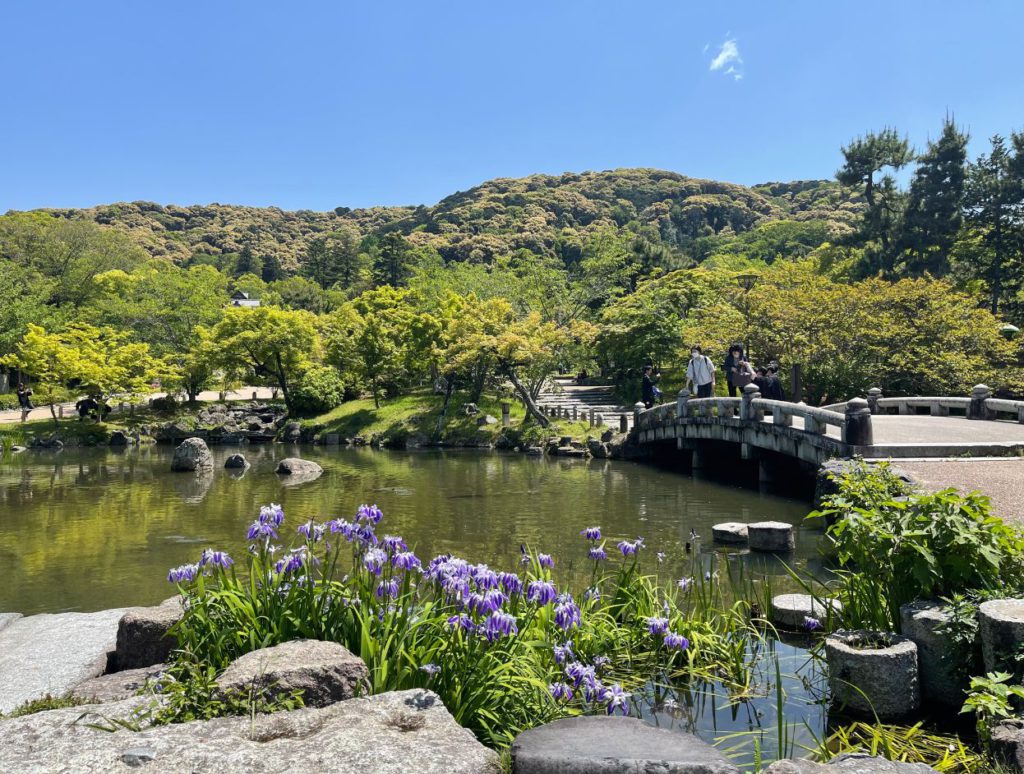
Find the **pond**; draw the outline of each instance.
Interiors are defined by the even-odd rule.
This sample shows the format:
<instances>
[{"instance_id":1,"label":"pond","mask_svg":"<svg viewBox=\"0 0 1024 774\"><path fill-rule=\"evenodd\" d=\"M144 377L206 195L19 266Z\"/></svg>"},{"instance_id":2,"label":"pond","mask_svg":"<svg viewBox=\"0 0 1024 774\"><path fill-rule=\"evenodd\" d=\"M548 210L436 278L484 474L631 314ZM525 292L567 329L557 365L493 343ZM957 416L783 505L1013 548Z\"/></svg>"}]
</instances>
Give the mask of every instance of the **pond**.
<instances>
[{"instance_id":1,"label":"pond","mask_svg":"<svg viewBox=\"0 0 1024 774\"><path fill-rule=\"evenodd\" d=\"M515 568L522 543L555 556L559 575L583 571L587 549L579 533L585 527L598 524L611 539L645 537L647 569L668 583L692 570L694 557L708 566L719 551L711 543L711 525L724 521L777 520L799 525L810 506L805 502L636 463L535 458L494 452L393 452L358 449L272 445L244 448L252 466L244 472L223 470L224 458L238 449L214 447L215 469L208 478L170 472L172 448L163 446L134 449L69 449L59 453L29 452L5 457L0 464L0 564L4 569L0 610L29 614L159 603L174 591L166 580L167 568L195 560L203 547L217 547L241 557L246 549L245 530L263 503L280 502L292 525L308 517L351 517L359 503L376 503L386 514L387 533L400 534L424 558L448 551L499 568ZM731 702L716 685L696 686L686 695L648 697L635 708L649 723L697 731L703 738L750 750L750 736L730 740L728 735L765 729L759 742L765 753L776 746L776 654L786 692L786 719L808 741L803 722L820 731L825 711L816 703L821 685L814 661L801 646L775 642L762 665L761 693L747 702ZM325 470L317 481L292 486L272 472L278 460L289 455L316 460ZM774 576L780 589L787 584L783 561L767 555L732 551L727 560L755 573ZM799 527L796 553L785 561L817 572L821 531Z\"/></svg>"}]
</instances>

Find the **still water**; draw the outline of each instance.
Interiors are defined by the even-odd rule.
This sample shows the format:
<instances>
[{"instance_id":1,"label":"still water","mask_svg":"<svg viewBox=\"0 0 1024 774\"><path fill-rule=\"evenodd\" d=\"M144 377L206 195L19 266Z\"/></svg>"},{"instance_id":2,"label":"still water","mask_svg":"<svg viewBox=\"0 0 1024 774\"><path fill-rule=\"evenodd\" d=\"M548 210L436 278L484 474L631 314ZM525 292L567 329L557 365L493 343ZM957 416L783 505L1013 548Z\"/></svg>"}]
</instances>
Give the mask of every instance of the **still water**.
<instances>
[{"instance_id":1,"label":"still water","mask_svg":"<svg viewBox=\"0 0 1024 774\"><path fill-rule=\"evenodd\" d=\"M252 466L244 472L223 470L223 460L238 449L214 448L215 470L205 477L170 472L172 448L163 446L124 450L90 449L24 453L0 459L0 611L31 613L97 609L156 603L174 593L165 576L169 567L196 560L204 547L223 548L239 559L245 554L245 531L263 503L280 502L292 527L311 517L352 516L360 503L377 503L386 514L379 533L399 534L424 558L446 551L502 569L515 569L522 543L555 556L557 575L589 571L581 528L600 525L611 546L620 538L646 538L645 567L667 583L692 570L694 556L708 568L717 549L711 543L711 525L724 521L777 520L800 525L808 503L636 463L548 459L489 452L393 452L356 449L271 445L244 448ZM801 644L772 643L753 700L733 703L719 685L701 685L685 695L646 696L633 709L652 725L693 731L735 754L739 763L751 761L754 735L767 758L778 745L776 677L781 674L792 745L810 741L807 729L824 727L819 668ZM773 577L778 588L786 586L786 569L779 558L733 550L716 560L741 564L748 570ZM316 481L294 485L273 472L279 458L297 455L320 463L325 473ZM798 528L797 551L785 561L814 572L819 568L820 531ZM655 561L656 552L665 552L663 564Z\"/></svg>"},{"instance_id":2,"label":"still water","mask_svg":"<svg viewBox=\"0 0 1024 774\"><path fill-rule=\"evenodd\" d=\"M562 460L483 452L390 452L358 448L251 446L244 451L252 466L243 473L222 469L224 459L238 449L214 448L215 472L206 477L170 472L172 449L164 446L125 450L91 449L21 453L0 461L0 610L28 613L99 609L160 602L174 591L165 578L169 567L196 560L203 547L222 548L241 558L245 549L245 531L263 503L280 502L292 526L310 518L351 517L360 503L377 503L386 515L379 532L401 535L424 558L448 551L497 568L514 569L522 543L555 556L559 572L569 572L587 556L579 530L595 524L614 539L644 536L650 561L657 551L666 553L663 574L684 565L691 527L702 539L695 548L711 552L711 525L724 521L778 520L798 524L809 509L806 503L634 463ZM317 461L325 470L318 480L293 486L273 472L278 459L297 455ZM794 562L816 564L820 532L800 529ZM772 557L747 554L737 558L757 571L784 576L784 566Z\"/></svg>"}]
</instances>

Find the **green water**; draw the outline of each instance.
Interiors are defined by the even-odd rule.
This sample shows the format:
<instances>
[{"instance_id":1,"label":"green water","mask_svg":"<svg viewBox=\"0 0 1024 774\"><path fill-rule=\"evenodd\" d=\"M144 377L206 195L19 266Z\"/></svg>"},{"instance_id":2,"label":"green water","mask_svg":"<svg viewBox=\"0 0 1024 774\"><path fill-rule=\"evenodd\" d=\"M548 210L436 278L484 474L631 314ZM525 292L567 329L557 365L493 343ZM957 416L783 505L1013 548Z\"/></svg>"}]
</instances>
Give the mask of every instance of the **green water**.
<instances>
[{"instance_id":1,"label":"green water","mask_svg":"<svg viewBox=\"0 0 1024 774\"><path fill-rule=\"evenodd\" d=\"M397 452L275 445L244 448L253 466L243 473L223 470L223 460L237 448L214 448L215 472L206 478L169 471L172 449L164 446L127 450L91 449L21 453L0 461L0 610L27 613L98 609L156 603L174 591L165 579L168 567L196 560L203 547L224 548L240 559L245 551L244 532L262 503L281 502L292 527L308 517L350 516L362 502L379 504L386 515L379 532L402 535L424 558L447 551L500 568L513 568L522 542L554 555L562 574L581 564L586 552L578 531L588 525L600 525L608 537L646 538L648 563L667 577L684 565L691 527L704 539L695 548L710 552L711 524L723 521L779 520L797 524L809 509L806 503L632 463L591 460L584 462L482 452ZM314 459L325 469L322 478L291 487L272 470L285 455ZM820 533L800 530L795 561L815 563ZM738 558L763 573L784 574L778 559L748 554ZM653 558L658 550L668 555L660 568Z\"/></svg>"}]
</instances>

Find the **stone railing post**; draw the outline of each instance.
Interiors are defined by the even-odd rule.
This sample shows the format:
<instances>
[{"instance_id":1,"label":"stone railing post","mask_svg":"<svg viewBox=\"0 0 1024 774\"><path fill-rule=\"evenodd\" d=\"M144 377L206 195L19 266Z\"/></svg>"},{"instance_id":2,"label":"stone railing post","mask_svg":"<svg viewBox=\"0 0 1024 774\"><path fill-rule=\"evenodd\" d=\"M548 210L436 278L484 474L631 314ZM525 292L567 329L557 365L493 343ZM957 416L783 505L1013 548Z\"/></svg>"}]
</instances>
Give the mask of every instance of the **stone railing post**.
<instances>
[{"instance_id":1,"label":"stone railing post","mask_svg":"<svg viewBox=\"0 0 1024 774\"><path fill-rule=\"evenodd\" d=\"M881 389L877 387L874 387L868 390L866 401L869 407L871 414L875 415L879 413L879 409L878 402L883 394Z\"/></svg>"},{"instance_id":2,"label":"stone railing post","mask_svg":"<svg viewBox=\"0 0 1024 774\"><path fill-rule=\"evenodd\" d=\"M846 420L844 428L843 440L849 445L858 446L873 446L872 414L871 409L867 400L860 398L853 398L847 402L845 412Z\"/></svg>"},{"instance_id":3,"label":"stone railing post","mask_svg":"<svg viewBox=\"0 0 1024 774\"><path fill-rule=\"evenodd\" d=\"M501 402L502 420L502 427L510 427L510 416L511 404L508 402Z\"/></svg>"},{"instance_id":4,"label":"stone railing post","mask_svg":"<svg viewBox=\"0 0 1024 774\"><path fill-rule=\"evenodd\" d=\"M690 396L690 391L684 387L677 395L676 408L676 414L677 418L686 418L689 414L688 403Z\"/></svg>"},{"instance_id":5,"label":"stone railing post","mask_svg":"<svg viewBox=\"0 0 1024 774\"><path fill-rule=\"evenodd\" d=\"M628 423L628 416L625 414L620 414L620 433L625 434L627 433L629 428Z\"/></svg>"},{"instance_id":6,"label":"stone railing post","mask_svg":"<svg viewBox=\"0 0 1024 774\"><path fill-rule=\"evenodd\" d=\"M967 419L980 420L991 419L991 413L986 405L986 400L991 397L991 389L982 383L974 387L972 391L970 402L967 412Z\"/></svg>"},{"instance_id":7,"label":"stone railing post","mask_svg":"<svg viewBox=\"0 0 1024 774\"><path fill-rule=\"evenodd\" d=\"M637 402L634 406L634 427L639 429L641 415L645 410L645 405L641 402Z\"/></svg>"},{"instance_id":8,"label":"stone railing post","mask_svg":"<svg viewBox=\"0 0 1024 774\"><path fill-rule=\"evenodd\" d=\"M756 384L748 384L743 389L743 393L740 406L740 419L747 421L758 421L757 413L752 406L753 399L762 397Z\"/></svg>"}]
</instances>

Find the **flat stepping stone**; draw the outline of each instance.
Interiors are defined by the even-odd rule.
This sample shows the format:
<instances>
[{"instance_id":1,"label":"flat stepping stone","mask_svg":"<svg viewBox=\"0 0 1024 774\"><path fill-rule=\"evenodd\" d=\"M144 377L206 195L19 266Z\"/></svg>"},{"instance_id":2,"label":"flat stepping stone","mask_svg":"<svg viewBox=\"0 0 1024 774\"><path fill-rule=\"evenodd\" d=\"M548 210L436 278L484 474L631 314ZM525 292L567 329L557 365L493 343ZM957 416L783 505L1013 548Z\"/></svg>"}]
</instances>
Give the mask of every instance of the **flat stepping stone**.
<instances>
[{"instance_id":1,"label":"flat stepping stone","mask_svg":"<svg viewBox=\"0 0 1024 774\"><path fill-rule=\"evenodd\" d=\"M72 689L71 693L89 703L104 703L120 701L137 695L149 682L157 679L168 668L165 663L147 667L116 672L88 679Z\"/></svg>"},{"instance_id":2,"label":"flat stepping stone","mask_svg":"<svg viewBox=\"0 0 1024 774\"><path fill-rule=\"evenodd\" d=\"M100 675L106 670L108 653L114 650L119 619L128 609L123 608L90 613L44 614L18 618L0 630L0 713L8 713L26 702L42 698L48 694L55 697L63 696L84 680ZM0 766L0 771L11 769Z\"/></svg>"},{"instance_id":3,"label":"flat stepping stone","mask_svg":"<svg viewBox=\"0 0 1024 774\"><path fill-rule=\"evenodd\" d=\"M773 521L752 523L747 525L749 546L753 550L772 552L788 552L793 550L795 546L794 530L792 525L783 522Z\"/></svg>"},{"instance_id":4,"label":"flat stepping stone","mask_svg":"<svg viewBox=\"0 0 1024 774\"><path fill-rule=\"evenodd\" d=\"M171 774L186 772L215 772L219 774L250 774L254 772L313 772L328 774L499 774L498 756L454 720L435 693L422 690L408 690L358 698L324 707L147 727L138 732L103 733L87 726L111 718L125 719L146 700L130 699L122 702L49 711L0 722L0 771L24 774L49 774L54 771ZM91 709L93 713L80 722L74 722Z\"/></svg>"},{"instance_id":5,"label":"flat stepping stone","mask_svg":"<svg viewBox=\"0 0 1024 774\"><path fill-rule=\"evenodd\" d=\"M630 717L585 716L561 719L523 732L514 741L512 748L514 774L605 774L655 771L667 774L739 774L739 770L718 751L692 734L657 728Z\"/></svg>"},{"instance_id":6,"label":"flat stepping stone","mask_svg":"<svg viewBox=\"0 0 1024 774\"><path fill-rule=\"evenodd\" d=\"M917 601L900 606L901 633L912 640L918 648L918 661L922 695L926 699L937 701L949 707L961 708L965 698L967 683L949 657L954 646L950 636L940 630L950 621L950 616L942 602Z\"/></svg>"},{"instance_id":7,"label":"flat stepping stone","mask_svg":"<svg viewBox=\"0 0 1024 774\"><path fill-rule=\"evenodd\" d=\"M827 618L830 606L834 614L842 610L842 604L836 599L823 600L816 600L813 596L806 594L783 594L773 597L772 604L771 621L777 626L792 630L803 630L807 628L805 619L810 618L823 621Z\"/></svg>"},{"instance_id":8,"label":"flat stepping stone","mask_svg":"<svg viewBox=\"0 0 1024 774\"><path fill-rule=\"evenodd\" d=\"M917 647L911 639L891 633L858 630L836 632L825 638L825 650L833 705L867 716L885 720L904 718L915 712L920 707L920 691Z\"/></svg>"},{"instance_id":9,"label":"flat stepping stone","mask_svg":"<svg viewBox=\"0 0 1024 774\"><path fill-rule=\"evenodd\" d=\"M714 525L713 524L712 531L713 540L717 542L736 544L746 544L748 540L748 525L743 523L735 522L726 522Z\"/></svg>"}]
</instances>

